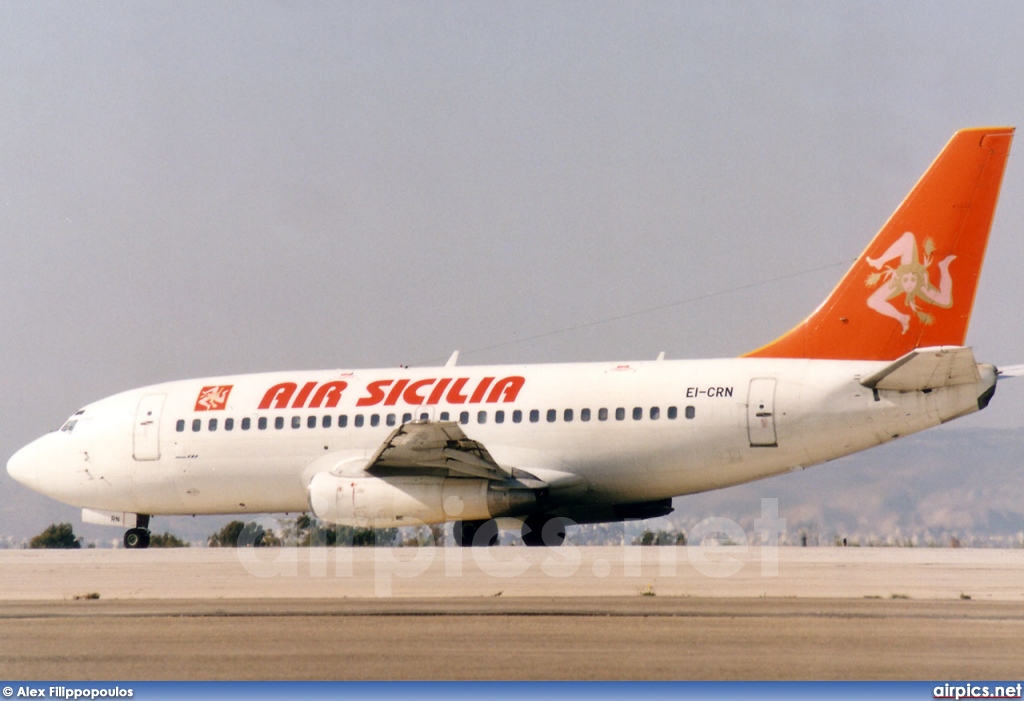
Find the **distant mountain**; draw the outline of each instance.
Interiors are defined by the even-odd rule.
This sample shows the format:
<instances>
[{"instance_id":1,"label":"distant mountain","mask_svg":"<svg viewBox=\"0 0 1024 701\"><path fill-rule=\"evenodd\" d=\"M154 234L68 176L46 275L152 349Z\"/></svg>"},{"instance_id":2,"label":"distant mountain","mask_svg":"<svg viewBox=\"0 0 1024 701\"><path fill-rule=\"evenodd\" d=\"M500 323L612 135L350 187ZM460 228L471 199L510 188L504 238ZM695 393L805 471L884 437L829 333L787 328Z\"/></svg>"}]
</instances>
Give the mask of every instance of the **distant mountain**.
<instances>
[{"instance_id":1,"label":"distant mountain","mask_svg":"<svg viewBox=\"0 0 1024 701\"><path fill-rule=\"evenodd\" d=\"M787 521L787 540L796 545L806 533L810 544L827 544L846 537L851 544L884 544L1004 546L1024 546L1024 431L991 429L937 429L901 439L887 445L793 473L724 490L679 498L669 523L686 531L708 516L730 517L752 533L754 520L760 516L762 498L778 498L779 516Z\"/></svg>"}]
</instances>

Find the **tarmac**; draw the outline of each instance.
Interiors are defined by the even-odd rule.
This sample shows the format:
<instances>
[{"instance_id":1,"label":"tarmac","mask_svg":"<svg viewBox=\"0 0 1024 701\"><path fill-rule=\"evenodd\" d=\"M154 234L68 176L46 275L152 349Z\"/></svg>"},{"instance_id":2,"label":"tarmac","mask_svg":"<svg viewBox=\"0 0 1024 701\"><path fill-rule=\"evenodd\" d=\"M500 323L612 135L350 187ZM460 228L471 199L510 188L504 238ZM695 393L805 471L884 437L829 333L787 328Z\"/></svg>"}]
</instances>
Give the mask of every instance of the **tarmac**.
<instances>
[{"instance_id":1,"label":"tarmac","mask_svg":"<svg viewBox=\"0 0 1024 701\"><path fill-rule=\"evenodd\" d=\"M557 548L391 548L0 551L0 676L9 679L85 680L196 679L977 679L1024 679L1024 551L896 548L572 547Z\"/></svg>"}]
</instances>

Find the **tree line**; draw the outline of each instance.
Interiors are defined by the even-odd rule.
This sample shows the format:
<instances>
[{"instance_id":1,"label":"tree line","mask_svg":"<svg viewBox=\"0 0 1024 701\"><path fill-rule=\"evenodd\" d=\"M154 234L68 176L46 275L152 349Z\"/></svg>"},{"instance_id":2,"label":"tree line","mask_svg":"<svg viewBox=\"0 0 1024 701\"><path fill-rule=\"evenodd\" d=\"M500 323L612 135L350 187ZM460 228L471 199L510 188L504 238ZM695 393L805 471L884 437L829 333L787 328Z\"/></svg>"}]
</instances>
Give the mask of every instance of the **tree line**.
<instances>
[{"instance_id":1,"label":"tree line","mask_svg":"<svg viewBox=\"0 0 1024 701\"><path fill-rule=\"evenodd\" d=\"M254 521L233 520L207 538L207 547L359 547L444 545L445 531L443 524L421 528L411 532L401 532L395 528L384 529L356 528L324 523L303 513L294 519L284 521L280 535ZM78 549L82 547L82 538L75 535L71 523L52 524L28 543L29 549ZM632 539L632 545L686 545L686 535L681 531L653 531L645 529L640 535ZM190 547L189 543L168 532L151 535L149 547L160 548Z\"/></svg>"}]
</instances>

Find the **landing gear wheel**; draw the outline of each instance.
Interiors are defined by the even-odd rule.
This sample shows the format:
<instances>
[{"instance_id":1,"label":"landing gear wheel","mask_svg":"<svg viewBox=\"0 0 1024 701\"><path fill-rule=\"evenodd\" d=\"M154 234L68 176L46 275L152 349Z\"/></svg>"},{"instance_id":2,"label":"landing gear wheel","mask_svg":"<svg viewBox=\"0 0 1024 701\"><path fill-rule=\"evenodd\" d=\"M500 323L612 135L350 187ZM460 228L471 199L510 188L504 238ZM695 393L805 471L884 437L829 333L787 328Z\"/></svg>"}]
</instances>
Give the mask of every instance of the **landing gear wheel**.
<instances>
[{"instance_id":1,"label":"landing gear wheel","mask_svg":"<svg viewBox=\"0 0 1024 701\"><path fill-rule=\"evenodd\" d=\"M453 534L456 542L462 547L496 546L498 542L500 533L497 523L493 519L484 521L458 521L454 523Z\"/></svg>"},{"instance_id":2,"label":"landing gear wheel","mask_svg":"<svg viewBox=\"0 0 1024 701\"><path fill-rule=\"evenodd\" d=\"M123 541L126 549L143 549L148 548L150 541L150 533L147 529L141 528L133 528L125 532Z\"/></svg>"},{"instance_id":3,"label":"landing gear wheel","mask_svg":"<svg viewBox=\"0 0 1024 701\"><path fill-rule=\"evenodd\" d=\"M524 544L531 547L544 546L560 546L566 538L566 523L561 517L539 514L527 517L524 521L521 533Z\"/></svg>"}]
</instances>

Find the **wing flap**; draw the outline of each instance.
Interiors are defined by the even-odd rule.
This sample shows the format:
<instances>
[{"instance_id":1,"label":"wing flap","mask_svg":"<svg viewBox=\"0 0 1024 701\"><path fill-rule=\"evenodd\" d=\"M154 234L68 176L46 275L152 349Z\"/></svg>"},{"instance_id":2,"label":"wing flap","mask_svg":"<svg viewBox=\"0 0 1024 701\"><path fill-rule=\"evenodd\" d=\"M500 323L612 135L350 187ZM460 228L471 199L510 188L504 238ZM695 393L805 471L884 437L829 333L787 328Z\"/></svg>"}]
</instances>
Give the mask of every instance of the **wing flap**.
<instances>
[{"instance_id":1,"label":"wing flap","mask_svg":"<svg viewBox=\"0 0 1024 701\"><path fill-rule=\"evenodd\" d=\"M881 370L861 380L861 384L872 389L909 391L935 389L941 387L979 382L981 378L971 347L934 347L917 349L908 353Z\"/></svg>"},{"instance_id":2,"label":"wing flap","mask_svg":"<svg viewBox=\"0 0 1024 701\"><path fill-rule=\"evenodd\" d=\"M496 463L483 444L468 438L457 423L417 421L404 424L391 433L367 464L366 471L378 474L384 472L423 469L447 471L451 476L480 478L505 482L514 475Z\"/></svg>"}]
</instances>

